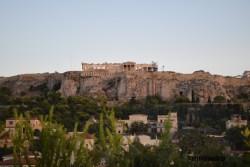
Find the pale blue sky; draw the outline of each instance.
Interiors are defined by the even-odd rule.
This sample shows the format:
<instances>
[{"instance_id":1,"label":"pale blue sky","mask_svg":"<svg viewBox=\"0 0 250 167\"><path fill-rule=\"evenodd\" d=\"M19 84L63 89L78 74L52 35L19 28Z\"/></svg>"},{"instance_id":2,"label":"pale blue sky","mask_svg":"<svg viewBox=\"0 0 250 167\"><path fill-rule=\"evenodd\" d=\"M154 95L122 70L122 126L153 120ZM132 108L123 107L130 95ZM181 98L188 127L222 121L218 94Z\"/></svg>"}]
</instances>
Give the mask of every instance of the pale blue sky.
<instances>
[{"instance_id":1,"label":"pale blue sky","mask_svg":"<svg viewBox=\"0 0 250 167\"><path fill-rule=\"evenodd\" d=\"M62 72L70 70L81 70L81 62L121 62L129 60L141 63L158 62L159 66L165 65L165 70L187 73L202 69L213 73L229 75L239 75L245 70L250 70L250 0L111 0L6 0L0 0L0 76L7 76L22 73L52 72L57 71Z\"/></svg>"}]
</instances>

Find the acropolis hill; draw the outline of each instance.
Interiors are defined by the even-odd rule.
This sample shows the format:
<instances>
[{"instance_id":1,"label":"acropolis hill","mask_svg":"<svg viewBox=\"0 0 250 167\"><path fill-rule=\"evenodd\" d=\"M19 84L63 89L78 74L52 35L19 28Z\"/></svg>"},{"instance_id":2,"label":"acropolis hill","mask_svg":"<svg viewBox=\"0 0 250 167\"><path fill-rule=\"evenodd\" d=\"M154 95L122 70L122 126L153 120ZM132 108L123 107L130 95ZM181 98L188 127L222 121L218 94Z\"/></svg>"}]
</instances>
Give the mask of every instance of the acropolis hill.
<instances>
[{"instance_id":1,"label":"acropolis hill","mask_svg":"<svg viewBox=\"0 0 250 167\"><path fill-rule=\"evenodd\" d=\"M158 67L156 63L148 64L137 64L133 62L127 62L123 63L113 63L94 64L82 63L82 71L74 71L62 73L27 74L10 77L0 78L0 87L9 87L13 95L21 96L22 95L33 96L41 94L44 90L52 90L60 92L64 96L87 95L96 96L100 95L105 96L111 101L127 101L132 98L140 99L149 96L159 95L164 99L169 100L173 99L177 96L186 96L191 100L192 96L199 99L200 102L207 102L209 98L213 99L215 97L221 95L225 97L229 100L237 97L242 94L250 94L250 72L245 72L242 76L234 77L228 77L217 75L211 75L210 73L202 71L197 71L191 74L184 74L166 71L158 71Z\"/></svg>"}]
</instances>

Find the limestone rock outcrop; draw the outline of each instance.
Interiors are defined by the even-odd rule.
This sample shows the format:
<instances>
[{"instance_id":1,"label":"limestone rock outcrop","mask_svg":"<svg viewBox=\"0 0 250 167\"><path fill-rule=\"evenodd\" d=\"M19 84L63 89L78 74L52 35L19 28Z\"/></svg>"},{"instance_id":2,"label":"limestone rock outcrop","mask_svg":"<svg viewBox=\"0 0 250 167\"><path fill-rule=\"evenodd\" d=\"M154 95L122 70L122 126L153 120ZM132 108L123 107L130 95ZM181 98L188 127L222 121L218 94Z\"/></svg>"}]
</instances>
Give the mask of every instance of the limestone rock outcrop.
<instances>
[{"instance_id":1,"label":"limestone rock outcrop","mask_svg":"<svg viewBox=\"0 0 250 167\"><path fill-rule=\"evenodd\" d=\"M20 96L35 96L51 90L60 92L64 96L86 95L97 96L101 95L112 101L116 100L121 101L127 101L133 97L139 99L147 96L158 95L167 100L173 99L177 96L187 96L190 100L197 99L201 102L207 102L208 100L220 95L225 97L229 100L234 98L242 94L250 94L250 79L246 75L243 77L228 77L217 75L211 75L210 73L202 71L198 71L191 74L183 74L172 72L145 72L121 73L105 76L99 76L87 77L82 75L82 72L78 71L72 71L74 72L59 73L29 74L0 78L0 87L8 87L11 91L13 95Z\"/></svg>"}]
</instances>

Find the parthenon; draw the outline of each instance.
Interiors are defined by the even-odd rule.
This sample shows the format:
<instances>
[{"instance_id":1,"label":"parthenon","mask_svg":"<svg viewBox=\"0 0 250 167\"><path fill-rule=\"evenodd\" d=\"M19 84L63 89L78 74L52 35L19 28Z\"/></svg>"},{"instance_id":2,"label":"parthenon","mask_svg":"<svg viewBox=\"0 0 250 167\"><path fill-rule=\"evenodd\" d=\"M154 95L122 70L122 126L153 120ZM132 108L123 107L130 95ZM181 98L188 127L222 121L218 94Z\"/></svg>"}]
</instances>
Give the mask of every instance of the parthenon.
<instances>
[{"instance_id":1,"label":"parthenon","mask_svg":"<svg viewBox=\"0 0 250 167\"><path fill-rule=\"evenodd\" d=\"M129 62L119 63L104 63L100 64L86 63L82 63L83 76L100 76L111 75L116 73L125 72L154 72L158 71L158 66L157 64L153 62L149 64L137 64L134 62L133 62L127 61Z\"/></svg>"}]
</instances>

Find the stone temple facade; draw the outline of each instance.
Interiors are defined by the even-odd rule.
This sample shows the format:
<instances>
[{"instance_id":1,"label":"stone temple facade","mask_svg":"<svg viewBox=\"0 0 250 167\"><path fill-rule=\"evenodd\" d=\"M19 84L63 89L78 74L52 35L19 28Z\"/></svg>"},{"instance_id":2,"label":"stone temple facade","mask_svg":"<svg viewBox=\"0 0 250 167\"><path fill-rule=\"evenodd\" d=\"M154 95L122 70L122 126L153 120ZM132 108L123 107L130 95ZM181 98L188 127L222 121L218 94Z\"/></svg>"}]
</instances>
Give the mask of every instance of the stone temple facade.
<instances>
[{"instance_id":1,"label":"stone temple facade","mask_svg":"<svg viewBox=\"0 0 250 167\"><path fill-rule=\"evenodd\" d=\"M108 63L96 64L82 63L83 76L87 77L90 76L103 76L112 75L117 73L126 72L157 72L158 70L158 66L157 64L153 62L150 64L137 64L134 62L132 62L128 61L130 62L118 63Z\"/></svg>"}]
</instances>

